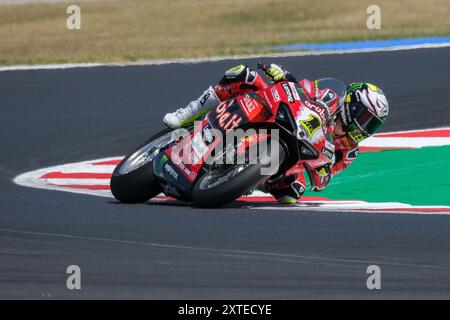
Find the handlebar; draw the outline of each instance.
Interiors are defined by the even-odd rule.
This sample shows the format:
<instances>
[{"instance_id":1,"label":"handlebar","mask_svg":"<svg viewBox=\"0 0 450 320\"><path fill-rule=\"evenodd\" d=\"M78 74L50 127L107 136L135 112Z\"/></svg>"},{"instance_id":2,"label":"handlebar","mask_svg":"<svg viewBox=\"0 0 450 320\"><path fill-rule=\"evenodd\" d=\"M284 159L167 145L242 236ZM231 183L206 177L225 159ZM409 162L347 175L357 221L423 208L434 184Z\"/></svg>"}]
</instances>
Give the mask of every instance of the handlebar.
<instances>
[{"instance_id":1,"label":"handlebar","mask_svg":"<svg viewBox=\"0 0 450 320\"><path fill-rule=\"evenodd\" d=\"M257 64L257 68L260 69L262 69L265 73L269 67L262 62L258 62Z\"/></svg>"}]
</instances>

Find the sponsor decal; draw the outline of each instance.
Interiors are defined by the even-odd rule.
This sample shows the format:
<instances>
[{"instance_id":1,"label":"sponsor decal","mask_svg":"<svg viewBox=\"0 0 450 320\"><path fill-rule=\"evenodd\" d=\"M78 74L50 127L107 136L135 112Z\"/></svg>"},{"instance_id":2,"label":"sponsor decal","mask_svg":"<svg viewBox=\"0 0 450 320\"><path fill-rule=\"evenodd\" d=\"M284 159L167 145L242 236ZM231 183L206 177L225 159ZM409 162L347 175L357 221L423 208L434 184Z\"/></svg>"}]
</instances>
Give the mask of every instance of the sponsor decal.
<instances>
[{"instance_id":1,"label":"sponsor decal","mask_svg":"<svg viewBox=\"0 0 450 320\"><path fill-rule=\"evenodd\" d=\"M208 123L203 129L203 135L204 139L208 144L208 145L214 142L214 135L212 134L210 125Z\"/></svg>"},{"instance_id":2,"label":"sponsor decal","mask_svg":"<svg viewBox=\"0 0 450 320\"><path fill-rule=\"evenodd\" d=\"M329 90L327 94L327 97L326 98L330 100L330 101L334 99L335 98L335 94L331 91Z\"/></svg>"},{"instance_id":3,"label":"sponsor decal","mask_svg":"<svg viewBox=\"0 0 450 320\"><path fill-rule=\"evenodd\" d=\"M325 120L326 118L327 120L327 116L325 112L328 111L325 107L327 105L319 106L317 105L309 102L308 100L305 100L304 103L309 109L315 112L320 115L321 118ZM315 100L318 102L319 102L319 100Z\"/></svg>"},{"instance_id":4,"label":"sponsor decal","mask_svg":"<svg viewBox=\"0 0 450 320\"><path fill-rule=\"evenodd\" d=\"M248 73L248 76L246 81L248 84L252 84L255 80L257 75L256 71L252 71Z\"/></svg>"},{"instance_id":5,"label":"sponsor decal","mask_svg":"<svg viewBox=\"0 0 450 320\"><path fill-rule=\"evenodd\" d=\"M329 107L327 103L326 103L322 100L321 99L317 99L316 102L320 104L323 109L326 110L327 119L331 114L331 112Z\"/></svg>"},{"instance_id":6,"label":"sponsor decal","mask_svg":"<svg viewBox=\"0 0 450 320\"><path fill-rule=\"evenodd\" d=\"M271 93L274 101L277 102L281 101L281 99L278 91L276 87L272 87L271 89ZM270 99L265 99L268 100Z\"/></svg>"},{"instance_id":7,"label":"sponsor decal","mask_svg":"<svg viewBox=\"0 0 450 320\"><path fill-rule=\"evenodd\" d=\"M186 166L183 162L182 160L177 153L173 152L171 155L172 162L182 171L189 177L190 175L191 177L191 170L188 168ZM193 163L192 161L191 163Z\"/></svg>"},{"instance_id":8,"label":"sponsor decal","mask_svg":"<svg viewBox=\"0 0 450 320\"><path fill-rule=\"evenodd\" d=\"M352 150L347 153L346 157L348 160L352 160L358 157L359 153L359 149L357 146L356 148Z\"/></svg>"},{"instance_id":9,"label":"sponsor decal","mask_svg":"<svg viewBox=\"0 0 450 320\"><path fill-rule=\"evenodd\" d=\"M194 164L194 165L199 163L200 162L200 158L194 153L196 152L192 152L187 156L189 157L188 161L190 162L188 163Z\"/></svg>"},{"instance_id":10,"label":"sponsor decal","mask_svg":"<svg viewBox=\"0 0 450 320\"><path fill-rule=\"evenodd\" d=\"M324 92L321 98L322 102L327 103L335 99L336 95L330 89L326 89L325 94Z\"/></svg>"},{"instance_id":11,"label":"sponsor decal","mask_svg":"<svg viewBox=\"0 0 450 320\"><path fill-rule=\"evenodd\" d=\"M334 156L335 149L335 145L329 141L325 139L325 146L322 150L322 153L328 157L328 158L332 159Z\"/></svg>"},{"instance_id":12,"label":"sponsor decal","mask_svg":"<svg viewBox=\"0 0 450 320\"><path fill-rule=\"evenodd\" d=\"M334 152L331 150L325 147L323 148L322 149L322 153L326 156L331 159L333 158Z\"/></svg>"},{"instance_id":13,"label":"sponsor decal","mask_svg":"<svg viewBox=\"0 0 450 320\"><path fill-rule=\"evenodd\" d=\"M220 127L225 130L230 130L234 129L238 127L242 120L242 117L236 114L231 115L231 113L227 111L228 107L232 104L233 104L235 100L231 98L231 100L227 102L223 102L216 108L216 112L217 114L216 118Z\"/></svg>"},{"instance_id":14,"label":"sponsor decal","mask_svg":"<svg viewBox=\"0 0 450 320\"><path fill-rule=\"evenodd\" d=\"M309 136L311 138L318 129L321 128L321 123L320 118L312 114L309 114L309 118L305 120L300 120L299 122Z\"/></svg>"},{"instance_id":15,"label":"sponsor decal","mask_svg":"<svg viewBox=\"0 0 450 320\"><path fill-rule=\"evenodd\" d=\"M161 172L164 165L168 160L169 158L167 154L164 154L161 158L158 164L157 169L158 172Z\"/></svg>"},{"instance_id":16,"label":"sponsor decal","mask_svg":"<svg viewBox=\"0 0 450 320\"><path fill-rule=\"evenodd\" d=\"M191 172L192 173L190 169L186 167L186 165L182 162L181 161L178 165L178 166L188 177L191 176Z\"/></svg>"},{"instance_id":17,"label":"sponsor decal","mask_svg":"<svg viewBox=\"0 0 450 320\"><path fill-rule=\"evenodd\" d=\"M209 91L204 95L203 96L201 100L200 99L200 104L203 106L207 100L210 96L210 92Z\"/></svg>"},{"instance_id":18,"label":"sponsor decal","mask_svg":"<svg viewBox=\"0 0 450 320\"><path fill-rule=\"evenodd\" d=\"M294 83L292 82L290 82L288 83L291 89L291 91L293 94L294 99L298 101L300 101L300 97L297 91L297 89Z\"/></svg>"},{"instance_id":19,"label":"sponsor decal","mask_svg":"<svg viewBox=\"0 0 450 320\"><path fill-rule=\"evenodd\" d=\"M285 92L289 103L293 103L294 101L293 93L292 92L288 84L287 83L283 83L282 86Z\"/></svg>"},{"instance_id":20,"label":"sponsor decal","mask_svg":"<svg viewBox=\"0 0 450 320\"><path fill-rule=\"evenodd\" d=\"M198 158L201 159L208 151L208 147L203 140L201 132L197 132L199 133L195 134L192 140L191 147L192 145L192 149Z\"/></svg>"},{"instance_id":21,"label":"sponsor decal","mask_svg":"<svg viewBox=\"0 0 450 320\"><path fill-rule=\"evenodd\" d=\"M245 94L241 100L242 101L241 105L248 118L252 117L251 116L251 115L256 108L257 106L255 102L250 96L246 95Z\"/></svg>"},{"instance_id":22,"label":"sponsor decal","mask_svg":"<svg viewBox=\"0 0 450 320\"><path fill-rule=\"evenodd\" d=\"M232 86L228 85L227 85L219 84L221 85L217 85L213 88L215 89L222 92L226 92L232 90Z\"/></svg>"},{"instance_id":23,"label":"sponsor decal","mask_svg":"<svg viewBox=\"0 0 450 320\"><path fill-rule=\"evenodd\" d=\"M170 176L175 180L179 179L178 178L178 174L173 168L173 167L166 163L164 167L165 173L166 171L169 175Z\"/></svg>"},{"instance_id":24,"label":"sponsor decal","mask_svg":"<svg viewBox=\"0 0 450 320\"><path fill-rule=\"evenodd\" d=\"M227 130L232 130L238 127L241 121L242 121L242 117L239 116L235 114L232 115L228 122L225 123L225 121L230 115L230 113L228 113L223 116L223 117L220 118L219 124L222 129Z\"/></svg>"},{"instance_id":25,"label":"sponsor decal","mask_svg":"<svg viewBox=\"0 0 450 320\"><path fill-rule=\"evenodd\" d=\"M229 100L231 101L224 101L219 104L216 108L216 113L221 114L225 112L226 110L231 104L233 100Z\"/></svg>"},{"instance_id":26,"label":"sponsor decal","mask_svg":"<svg viewBox=\"0 0 450 320\"><path fill-rule=\"evenodd\" d=\"M354 142L358 143L362 141L368 137L361 133L361 131L356 128L350 128L349 132L348 130L348 135L352 138Z\"/></svg>"}]
</instances>

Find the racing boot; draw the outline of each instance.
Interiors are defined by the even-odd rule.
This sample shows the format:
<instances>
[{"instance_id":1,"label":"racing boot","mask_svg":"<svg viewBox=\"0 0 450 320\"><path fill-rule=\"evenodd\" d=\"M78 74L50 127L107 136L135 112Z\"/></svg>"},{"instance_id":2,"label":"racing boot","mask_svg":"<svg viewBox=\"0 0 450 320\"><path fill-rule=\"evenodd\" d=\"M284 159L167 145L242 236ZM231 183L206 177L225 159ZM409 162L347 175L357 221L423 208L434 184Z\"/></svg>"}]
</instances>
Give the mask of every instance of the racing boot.
<instances>
[{"instance_id":1,"label":"racing boot","mask_svg":"<svg viewBox=\"0 0 450 320\"><path fill-rule=\"evenodd\" d=\"M224 75L221 79L218 84L215 85L214 89L217 95L222 102L237 94L240 94L246 91L254 91L264 89L268 87L261 76L257 72L252 70L247 66L242 64L235 67L231 68L226 71Z\"/></svg>"},{"instance_id":2,"label":"racing boot","mask_svg":"<svg viewBox=\"0 0 450 320\"><path fill-rule=\"evenodd\" d=\"M267 184L260 189L261 191L269 193L281 204L295 204L299 200L306 190L305 186L306 182L302 173L298 174L294 174L282 177L281 179L275 182Z\"/></svg>"},{"instance_id":3,"label":"racing boot","mask_svg":"<svg viewBox=\"0 0 450 320\"><path fill-rule=\"evenodd\" d=\"M293 181L290 185L283 189L277 190L273 190L271 193L277 201L281 204L295 204L301 197L305 191L305 186L303 185L298 181Z\"/></svg>"},{"instance_id":4,"label":"racing boot","mask_svg":"<svg viewBox=\"0 0 450 320\"><path fill-rule=\"evenodd\" d=\"M164 122L168 127L173 129L187 126L195 121L215 107L221 102L211 85L199 98L190 102L186 107L178 109L174 112L166 114L163 119Z\"/></svg>"}]
</instances>

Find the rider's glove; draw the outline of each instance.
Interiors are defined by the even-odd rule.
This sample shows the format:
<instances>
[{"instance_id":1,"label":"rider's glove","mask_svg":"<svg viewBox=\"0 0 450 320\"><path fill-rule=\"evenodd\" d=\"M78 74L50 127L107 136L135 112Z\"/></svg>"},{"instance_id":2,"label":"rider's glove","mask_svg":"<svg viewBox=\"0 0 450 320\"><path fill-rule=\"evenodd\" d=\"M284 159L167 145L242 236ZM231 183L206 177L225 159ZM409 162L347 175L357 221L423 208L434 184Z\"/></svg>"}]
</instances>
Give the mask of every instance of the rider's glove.
<instances>
[{"instance_id":1,"label":"rider's glove","mask_svg":"<svg viewBox=\"0 0 450 320\"><path fill-rule=\"evenodd\" d=\"M272 79L272 81L277 82L281 81L286 80L287 71L283 69L280 65L275 64L271 63L265 70L265 74L266 73L268 77Z\"/></svg>"}]
</instances>

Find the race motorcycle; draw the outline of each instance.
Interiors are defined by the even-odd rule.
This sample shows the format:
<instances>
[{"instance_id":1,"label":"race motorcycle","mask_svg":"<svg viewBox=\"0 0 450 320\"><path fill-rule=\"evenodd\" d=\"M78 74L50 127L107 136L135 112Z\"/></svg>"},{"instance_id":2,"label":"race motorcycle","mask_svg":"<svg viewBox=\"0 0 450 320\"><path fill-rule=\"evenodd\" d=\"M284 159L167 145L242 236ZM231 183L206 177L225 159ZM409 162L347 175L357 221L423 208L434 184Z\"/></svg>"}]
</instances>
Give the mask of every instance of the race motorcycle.
<instances>
[{"instance_id":1,"label":"race motorcycle","mask_svg":"<svg viewBox=\"0 0 450 320\"><path fill-rule=\"evenodd\" d=\"M124 158L114 170L110 183L112 193L117 200L126 203L143 203L162 193L170 197L201 207L218 207L231 202L268 182L277 180L302 160L316 166L328 163L335 147L325 137L323 126L330 116L328 107L321 101L309 101L300 85L296 82L283 81L271 85L266 89L248 92L220 103L216 108L205 115L202 120L195 125L182 129L166 129L150 138ZM338 79L327 78L314 81L317 89L330 89L330 94L337 94L339 99L345 98L345 83ZM234 139L228 139L229 134L238 129L249 130L253 133ZM270 174L262 174L262 170L271 167ZM273 129L277 129L275 138ZM182 135L176 131L183 130ZM261 68L267 67L261 64Z\"/></svg>"}]
</instances>

